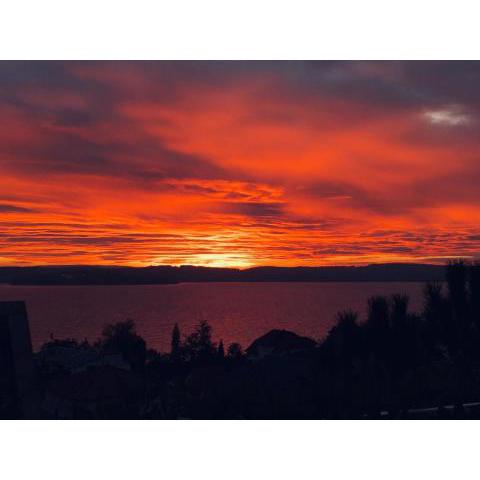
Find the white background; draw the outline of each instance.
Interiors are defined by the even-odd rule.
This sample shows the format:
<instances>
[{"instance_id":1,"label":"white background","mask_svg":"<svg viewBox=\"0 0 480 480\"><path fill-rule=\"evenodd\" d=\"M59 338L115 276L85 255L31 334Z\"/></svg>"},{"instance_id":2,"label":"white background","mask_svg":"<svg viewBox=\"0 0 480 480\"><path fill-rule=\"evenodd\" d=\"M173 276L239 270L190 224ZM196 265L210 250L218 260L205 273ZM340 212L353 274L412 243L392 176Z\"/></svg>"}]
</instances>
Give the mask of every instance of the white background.
<instances>
[{"instance_id":1,"label":"white background","mask_svg":"<svg viewBox=\"0 0 480 480\"><path fill-rule=\"evenodd\" d=\"M101 1L3 0L0 4L0 58L5 59L478 59L480 15L474 1L377 1L367 0L324 2L319 1L177 0L173 2L151 1ZM192 479L340 479L425 480L478 478L480 433L477 422L422 422L418 421L376 422L293 422L187 422L26 422L0 422L0 476L5 480L28 479Z\"/></svg>"},{"instance_id":2,"label":"white background","mask_svg":"<svg viewBox=\"0 0 480 480\"><path fill-rule=\"evenodd\" d=\"M123 0L1 0L0 5L0 54L1 58L57 59L305 59L425 59L478 58L479 30L478 2L462 0L451 1L439 0L337 0L333 1L283 0L177 0L173 1Z\"/></svg>"},{"instance_id":3,"label":"white background","mask_svg":"<svg viewBox=\"0 0 480 480\"><path fill-rule=\"evenodd\" d=\"M478 479L478 422L426 421L276 421L132 421L114 422L72 421L30 422L1 422L0 445L1 479L15 480L40 479L83 480L88 479L126 479L135 480L150 479L187 480L191 479L266 480L284 479L301 480L315 479L396 480Z\"/></svg>"}]
</instances>

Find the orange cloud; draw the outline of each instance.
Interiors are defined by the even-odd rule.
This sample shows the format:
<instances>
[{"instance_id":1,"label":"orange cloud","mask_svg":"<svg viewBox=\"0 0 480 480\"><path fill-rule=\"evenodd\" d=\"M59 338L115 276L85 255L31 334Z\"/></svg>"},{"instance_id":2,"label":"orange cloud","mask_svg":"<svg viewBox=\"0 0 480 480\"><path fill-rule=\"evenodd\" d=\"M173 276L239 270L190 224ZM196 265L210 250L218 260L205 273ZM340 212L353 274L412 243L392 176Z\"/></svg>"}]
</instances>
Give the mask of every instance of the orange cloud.
<instances>
[{"instance_id":1,"label":"orange cloud","mask_svg":"<svg viewBox=\"0 0 480 480\"><path fill-rule=\"evenodd\" d=\"M220 266L352 264L395 261L440 261L453 256L478 257L480 242L479 141L477 117L480 101L470 80L480 77L480 66L474 61L460 68L451 64L370 63L230 62L83 62L19 64L4 62L0 64L4 94L0 99L0 155L0 263L7 265L57 264L186 264ZM450 78L446 88L434 81L439 73Z\"/></svg>"}]
</instances>

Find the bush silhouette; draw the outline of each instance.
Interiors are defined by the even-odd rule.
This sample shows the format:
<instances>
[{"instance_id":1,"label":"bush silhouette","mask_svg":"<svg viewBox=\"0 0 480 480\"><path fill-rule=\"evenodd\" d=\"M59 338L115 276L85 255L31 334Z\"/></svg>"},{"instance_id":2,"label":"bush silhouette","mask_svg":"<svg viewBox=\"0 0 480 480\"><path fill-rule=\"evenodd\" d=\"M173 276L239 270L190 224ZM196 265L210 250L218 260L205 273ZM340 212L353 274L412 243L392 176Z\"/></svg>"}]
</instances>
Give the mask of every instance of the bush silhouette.
<instances>
[{"instance_id":1,"label":"bush silhouette","mask_svg":"<svg viewBox=\"0 0 480 480\"><path fill-rule=\"evenodd\" d=\"M180 358L181 352L181 336L179 327L177 323L175 323L175 324L172 331L171 344L171 357L173 360L177 360Z\"/></svg>"},{"instance_id":2,"label":"bush silhouette","mask_svg":"<svg viewBox=\"0 0 480 480\"><path fill-rule=\"evenodd\" d=\"M241 359L244 354L241 345L238 343L234 342L229 345L227 351L227 358L233 360Z\"/></svg>"},{"instance_id":3,"label":"bush silhouette","mask_svg":"<svg viewBox=\"0 0 480 480\"><path fill-rule=\"evenodd\" d=\"M101 351L108 354L115 353L121 354L125 361L130 365L132 369L138 371L144 367L146 358L146 344L143 338L136 333L134 320L128 319L125 321L105 326L102 332L102 336L98 344Z\"/></svg>"},{"instance_id":4,"label":"bush silhouette","mask_svg":"<svg viewBox=\"0 0 480 480\"><path fill-rule=\"evenodd\" d=\"M201 321L194 332L187 336L183 345L183 353L187 361L209 361L215 358L215 354L217 353L217 348L215 344L212 340L212 330L210 325L205 321Z\"/></svg>"}]
</instances>

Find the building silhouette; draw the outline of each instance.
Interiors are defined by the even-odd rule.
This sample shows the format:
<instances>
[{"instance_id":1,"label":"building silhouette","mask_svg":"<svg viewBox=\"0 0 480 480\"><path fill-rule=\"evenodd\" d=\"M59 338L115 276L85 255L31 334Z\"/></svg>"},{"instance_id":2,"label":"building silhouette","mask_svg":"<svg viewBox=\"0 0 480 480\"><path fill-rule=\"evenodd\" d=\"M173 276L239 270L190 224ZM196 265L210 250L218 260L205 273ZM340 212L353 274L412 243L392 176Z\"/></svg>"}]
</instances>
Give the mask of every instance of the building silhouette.
<instances>
[{"instance_id":1,"label":"building silhouette","mask_svg":"<svg viewBox=\"0 0 480 480\"><path fill-rule=\"evenodd\" d=\"M38 418L37 408L38 404L35 372L27 312L24 301L0 302L0 418Z\"/></svg>"}]
</instances>

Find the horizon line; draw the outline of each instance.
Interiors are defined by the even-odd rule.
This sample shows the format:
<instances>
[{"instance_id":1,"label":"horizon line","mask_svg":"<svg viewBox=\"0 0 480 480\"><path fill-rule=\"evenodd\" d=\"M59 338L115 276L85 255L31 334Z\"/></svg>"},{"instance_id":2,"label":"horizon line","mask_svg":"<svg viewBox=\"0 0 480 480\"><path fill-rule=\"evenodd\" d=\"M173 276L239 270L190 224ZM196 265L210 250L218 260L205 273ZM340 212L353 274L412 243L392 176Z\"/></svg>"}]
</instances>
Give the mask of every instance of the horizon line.
<instances>
[{"instance_id":1,"label":"horizon line","mask_svg":"<svg viewBox=\"0 0 480 480\"><path fill-rule=\"evenodd\" d=\"M247 267L229 266L196 265L188 264L175 265L169 264L134 265L116 264L49 264L27 265L0 265L0 268L93 268L129 268L133 269L156 268L195 268L233 270L243 271L261 268L296 269L303 268L307 269L330 268L362 268L374 266L422 266L443 267L452 261L471 261L471 257L452 257L447 259L442 263L416 262L376 262L361 264L352 264L304 265L295 265L291 266L279 265L256 265Z\"/></svg>"}]
</instances>

